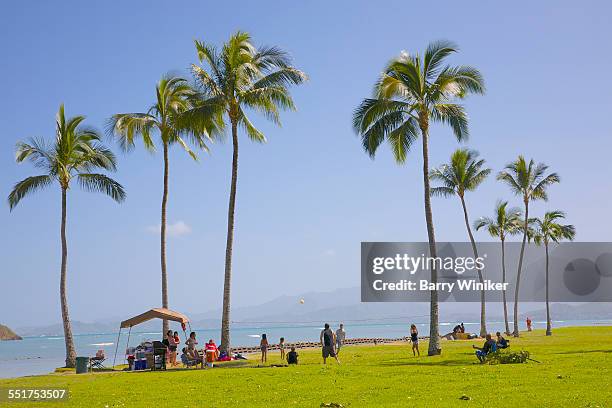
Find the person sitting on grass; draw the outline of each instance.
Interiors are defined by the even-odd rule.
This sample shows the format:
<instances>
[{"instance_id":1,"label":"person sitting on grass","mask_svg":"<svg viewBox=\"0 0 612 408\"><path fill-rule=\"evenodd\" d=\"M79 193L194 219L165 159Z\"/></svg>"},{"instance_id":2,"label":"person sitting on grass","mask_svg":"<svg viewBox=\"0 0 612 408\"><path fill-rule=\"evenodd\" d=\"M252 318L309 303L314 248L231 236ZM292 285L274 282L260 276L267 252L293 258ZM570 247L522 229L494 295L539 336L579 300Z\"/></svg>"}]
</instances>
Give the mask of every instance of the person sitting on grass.
<instances>
[{"instance_id":1,"label":"person sitting on grass","mask_svg":"<svg viewBox=\"0 0 612 408\"><path fill-rule=\"evenodd\" d=\"M190 354L186 346L185 348L182 348L182 353L180 357L182 364L187 367L192 366L196 366L202 362L202 360L199 356L197 352L196 353L197 357L195 359L192 354Z\"/></svg>"},{"instance_id":2,"label":"person sitting on grass","mask_svg":"<svg viewBox=\"0 0 612 408\"><path fill-rule=\"evenodd\" d=\"M496 344L497 342L497 348L504 349L509 347L509 340L505 339L501 334L502 333L498 332L496 333L497 339Z\"/></svg>"},{"instance_id":3,"label":"person sitting on grass","mask_svg":"<svg viewBox=\"0 0 612 408\"><path fill-rule=\"evenodd\" d=\"M287 355L287 360L288 364L298 364L298 354L294 346L292 346L289 353Z\"/></svg>"},{"instance_id":4,"label":"person sitting on grass","mask_svg":"<svg viewBox=\"0 0 612 408\"><path fill-rule=\"evenodd\" d=\"M204 350L206 357L206 365L210 367L213 367L214 363L215 360L216 362L219 356L219 352L218 348L213 340L214 339L209 339L209 341L205 346L205 350Z\"/></svg>"},{"instance_id":5,"label":"person sitting on grass","mask_svg":"<svg viewBox=\"0 0 612 408\"><path fill-rule=\"evenodd\" d=\"M492 352L495 352L497 347L495 341L492 340L492 335L488 334L487 333L485 342L482 348L479 348L474 345L471 346L477 351L475 353L478 359L481 363L484 362L487 355Z\"/></svg>"}]
</instances>

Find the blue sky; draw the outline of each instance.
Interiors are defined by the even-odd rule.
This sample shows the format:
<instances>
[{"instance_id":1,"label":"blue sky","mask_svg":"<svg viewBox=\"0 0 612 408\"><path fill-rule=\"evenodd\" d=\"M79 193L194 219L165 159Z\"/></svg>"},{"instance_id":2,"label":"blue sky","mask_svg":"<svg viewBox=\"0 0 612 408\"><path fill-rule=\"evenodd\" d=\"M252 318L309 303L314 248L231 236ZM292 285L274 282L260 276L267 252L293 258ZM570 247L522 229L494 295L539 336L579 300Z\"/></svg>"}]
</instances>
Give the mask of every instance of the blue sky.
<instances>
[{"instance_id":1,"label":"blue sky","mask_svg":"<svg viewBox=\"0 0 612 408\"><path fill-rule=\"evenodd\" d=\"M5 94L0 99L0 191L5 198L15 182L37 172L32 166L14 164L14 143L31 136L53 137L55 112L63 101L68 115L85 114L88 124L100 128L112 113L143 110L153 102L155 82L167 71L184 71L195 61L194 38L220 45L237 28L251 33L256 44L277 45L290 52L296 65L308 73L310 82L292 91L299 111L283 114L283 128L275 127L260 117L253 118L270 140L266 145L251 144L242 134L234 259L233 304L252 305L280 296L359 285L359 241L421 241L427 239L423 215L420 146L411 152L407 165L398 168L385 147L373 162L364 154L351 128L351 112L369 92L384 64L402 50L420 51L433 39L451 39L462 47L452 61L474 65L484 73L488 94L466 100L472 135L467 146L477 149L496 172L520 153L546 163L561 175L562 183L550 189L550 203L533 205L536 214L555 208L566 210L580 241L608 241L611 222L606 215L612 193L610 174L612 83L608 75L612 61L608 2L515 2L507 3L437 2L435 9L401 1L371 2L242 2L240 7L224 2L135 2L85 4L81 2L50 3L29 1L5 3L0 18L1 75ZM116 178L127 188L128 200L120 206L103 196L72 190L69 195L69 297L72 319L87 320L106 317L123 317L160 304L159 240L154 231L159 222L162 173L161 156L148 154L141 148L126 156L113 145L120 161ZM170 307L199 313L220 306L230 170L231 143L218 143L196 164L178 148L171 152L169 218L174 233L168 244ZM10 214L6 203L0 214L3 324L22 325L59 322L58 284L60 253L59 234L60 194L54 187L25 200ZM434 199L433 211L439 241L462 241L467 238L458 200ZM516 199L492 177L467 199L471 217L490 214L497 198ZM448 129L436 127L432 130L431 163L440 164L459 146Z\"/></svg>"}]
</instances>

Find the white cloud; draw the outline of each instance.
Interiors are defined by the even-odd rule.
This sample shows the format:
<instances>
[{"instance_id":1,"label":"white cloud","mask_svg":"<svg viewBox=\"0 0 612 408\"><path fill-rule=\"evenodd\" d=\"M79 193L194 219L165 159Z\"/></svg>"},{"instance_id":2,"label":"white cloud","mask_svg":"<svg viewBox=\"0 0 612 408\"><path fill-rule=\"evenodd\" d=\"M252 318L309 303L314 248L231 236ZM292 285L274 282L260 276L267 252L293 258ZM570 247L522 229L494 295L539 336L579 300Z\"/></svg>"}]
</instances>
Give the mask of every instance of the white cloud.
<instances>
[{"instance_id":1,"label":"white cloud","mask_svg":"<svg viewBox=\"0 0 612 408\"><path fill-rule=\"evenodd\" d=\"M336 253L337 252L333 249L327 249L324 253L324 255L329 256L334 256Z\"/></svg>"},{"instance_id":2,"label":"white cloud","mask_svg":"<svg viewBox=\"0 0 612 408\"><path fill-rule=\"evenodd\" d=\"M178 221L174 223L170 223L166 225L166 232L168 236L172 237L176 237L188 234L191 232L191 227L183 221ZM161 230L161 226L160 224L156 226L151 226L147 227L147 231L154 233L159 234Z\"/></svg>"}]
</instances>

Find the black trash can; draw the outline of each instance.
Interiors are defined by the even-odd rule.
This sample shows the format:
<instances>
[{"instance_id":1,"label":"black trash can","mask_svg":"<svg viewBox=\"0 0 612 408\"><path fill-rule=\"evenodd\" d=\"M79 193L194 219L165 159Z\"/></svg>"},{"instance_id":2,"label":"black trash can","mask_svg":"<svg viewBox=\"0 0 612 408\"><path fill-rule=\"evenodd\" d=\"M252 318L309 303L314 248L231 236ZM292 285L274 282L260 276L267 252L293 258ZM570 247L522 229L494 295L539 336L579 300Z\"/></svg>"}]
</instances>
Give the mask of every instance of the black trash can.
<instances>
[{"instance_id":1,"label":"black trash can","mask_svg":"<svg viewBox=\"0 0 612 408\"><path fill-rule=\"evenodd\" d=\"M88 373L90 358L88 357L76 357L76 374Z\"/></svg>"}]
</instances>

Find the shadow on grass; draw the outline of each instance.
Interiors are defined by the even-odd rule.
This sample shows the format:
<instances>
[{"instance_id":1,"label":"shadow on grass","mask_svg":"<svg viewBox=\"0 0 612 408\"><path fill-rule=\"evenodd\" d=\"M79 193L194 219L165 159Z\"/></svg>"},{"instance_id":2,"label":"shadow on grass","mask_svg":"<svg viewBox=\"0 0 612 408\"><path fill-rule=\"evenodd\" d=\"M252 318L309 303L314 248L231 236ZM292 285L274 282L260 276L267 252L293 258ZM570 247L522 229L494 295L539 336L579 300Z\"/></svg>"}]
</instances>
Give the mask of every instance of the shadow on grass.
<instances>
[{"instance_id":1,"label":"shadow on grass","mask_svg":"<svg viewBox=\"0 0 612 408\"><path fill-rule=\"evenodd\" d=\"M181 372L200 371L204 371L222 369L240 368L251 367L256 367L254 366L250 366L246 360L241 360L228 362L216 363L213 368L187 367L177 367L167 368L166 370L162 369L150 370L151 369L131 371L127 370L117 370L99 371L100 372L130 373L136 373L140 374L149 373L162 373ZM98 369L94 372L98 372Z\"/></svg>"},{"instance_id":2,"label":"shadow on grass","mask_svg":"<svg viewBox=\"0 0 612 408\"><path fill-rule=\"evenodd\" d=\"M377 365L389 367L410 366L420 366L424 367L431 366L471 366L474 364L478 363L475 356L473 362L467 361L464 359L447 359L434 361L428 360L426 356L409 360L397 360L381 362L381 363Z\"/></svg>"},{"instance_id":3,"label":"shadow on grass","mask_svg":"<svg viewBox=\"0 0 612 408\"><path fill-rule=\"evenodd\" d=\"M605 350L586 350L566 351L551 353L554 354L570 355L577 354L596 353L612 353L612 350L609 349Z\"/></svg>"}]
</instances>

